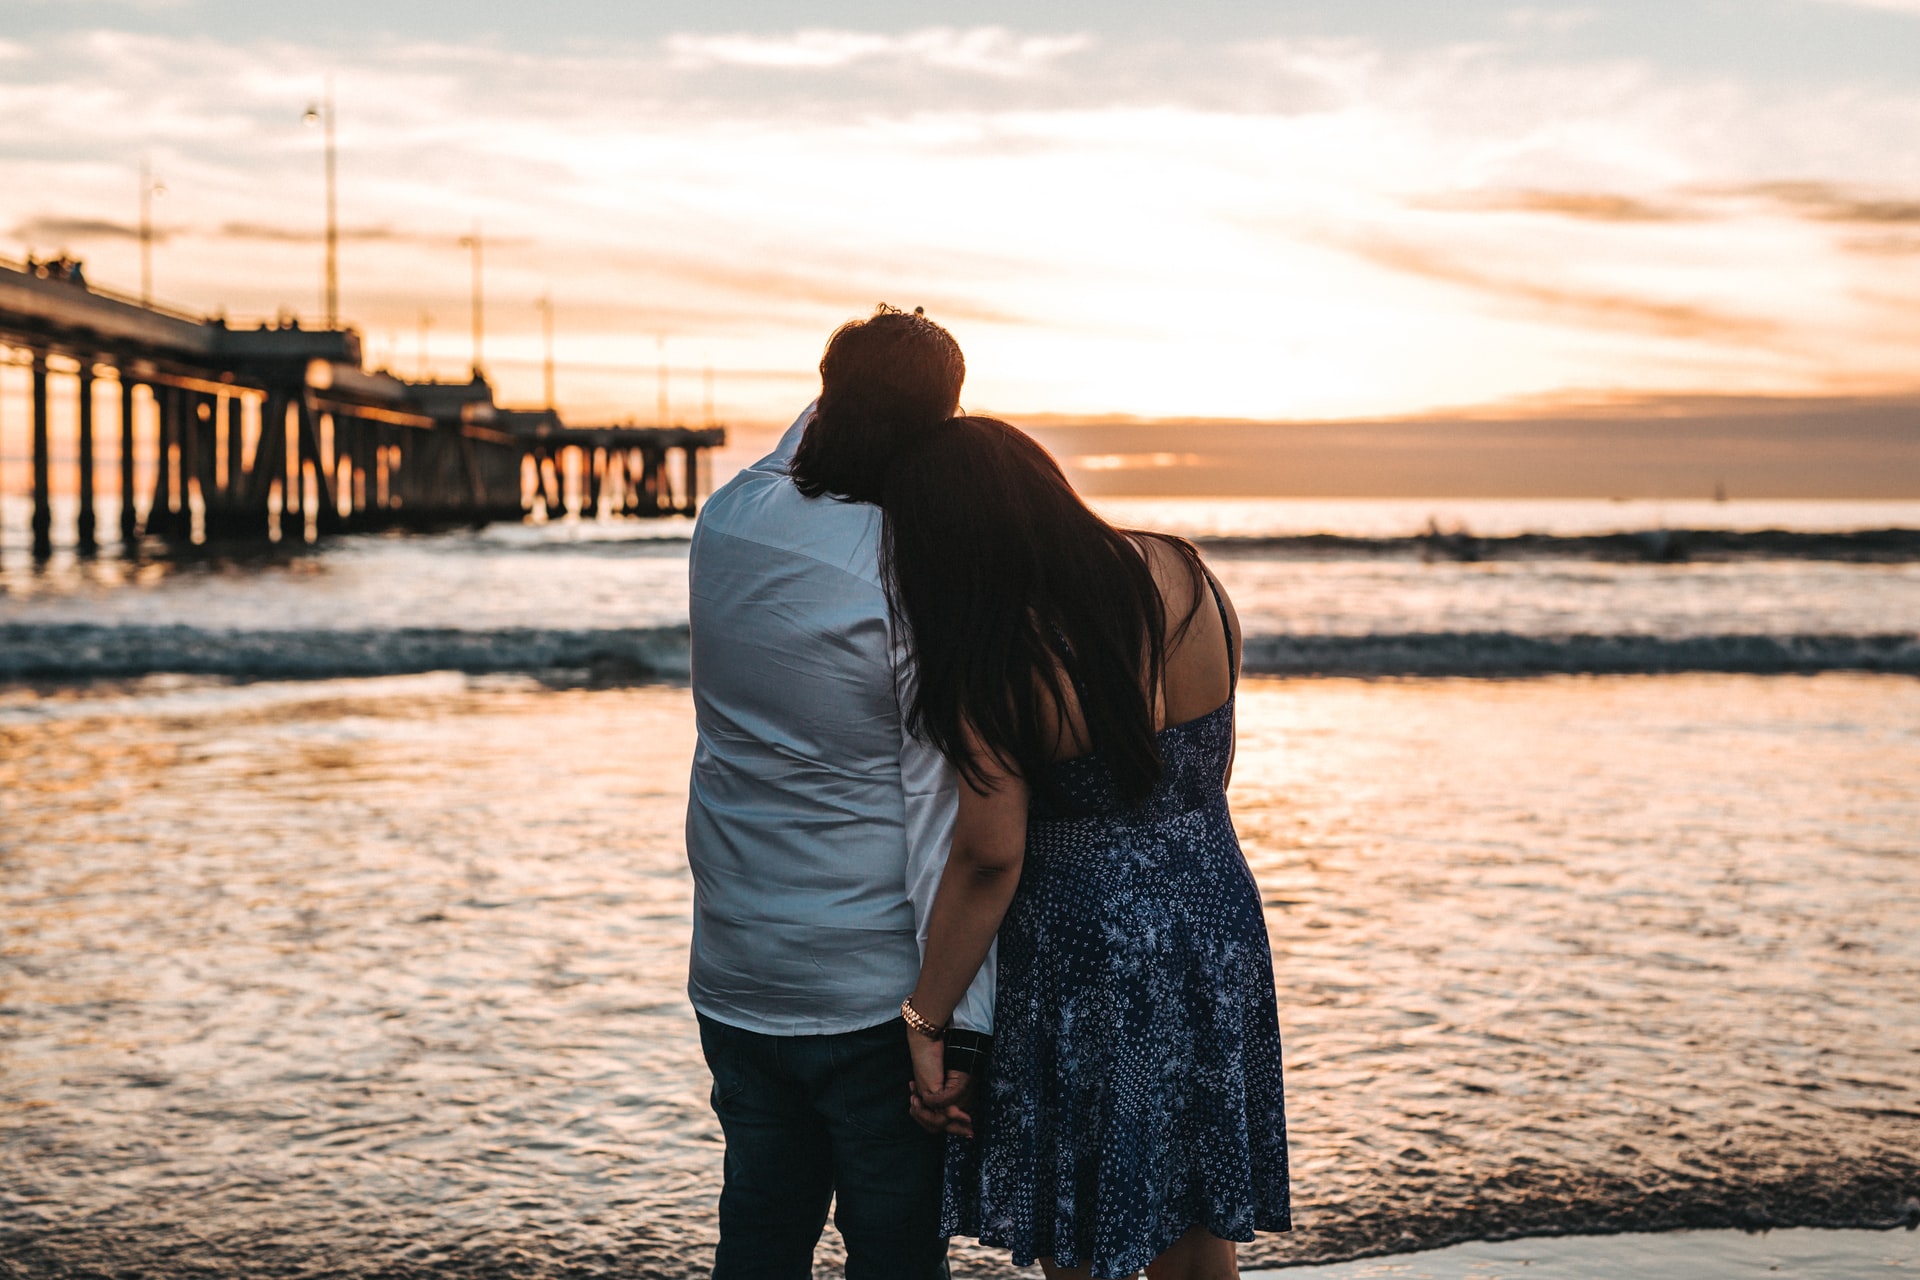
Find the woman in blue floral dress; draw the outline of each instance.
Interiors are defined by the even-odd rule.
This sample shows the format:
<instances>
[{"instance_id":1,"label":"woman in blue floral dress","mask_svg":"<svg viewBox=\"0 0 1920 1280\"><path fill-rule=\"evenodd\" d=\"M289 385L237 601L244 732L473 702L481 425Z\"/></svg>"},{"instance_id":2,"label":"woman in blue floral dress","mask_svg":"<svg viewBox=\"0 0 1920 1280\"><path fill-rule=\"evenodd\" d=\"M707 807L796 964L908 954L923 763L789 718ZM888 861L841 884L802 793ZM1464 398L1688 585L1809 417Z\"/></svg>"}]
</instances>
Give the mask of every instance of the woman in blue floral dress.
<instances>
[{"instance_id":1,"label":"woman in blue floral dress","mask_svg":"<svg viewBox=\"0 0 1920 1280\"><path fill-rule=\"evenodd\" d=\"M988 418L957 418L930 430L892 465L883 502L885 562L892 606L915 658L908 722L952 759L963 781L953 850L932 911L920 982L903 1007L916 1067L912 1108L924 1124L949 1128L944 1225L1055 1275L1204 1280L1237 1275L1234 1242L1291 1226L1280 1051L1271 959L1258 892L1238 846L1224 794L1232 760L1239 640L1232 607L1189 543L1162 535L1115 530L1084 506L1048 453L1012 427ZM995 1054L967 1100L941 1062L943 1027L998 936Z\"/></svg>"}]
</instances>

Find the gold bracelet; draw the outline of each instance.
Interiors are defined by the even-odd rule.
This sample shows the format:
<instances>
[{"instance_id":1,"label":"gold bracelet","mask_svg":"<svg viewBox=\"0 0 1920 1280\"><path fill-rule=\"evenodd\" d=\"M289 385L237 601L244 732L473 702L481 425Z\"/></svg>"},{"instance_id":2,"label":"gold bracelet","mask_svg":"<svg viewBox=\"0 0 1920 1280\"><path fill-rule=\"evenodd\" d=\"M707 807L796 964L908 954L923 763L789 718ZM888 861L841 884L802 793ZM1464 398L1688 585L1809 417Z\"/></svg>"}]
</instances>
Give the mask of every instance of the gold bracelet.
<instances>
[{"instance_id":1,"label":"gold bracelet","mask_svg":"<svg viewBox=\"0 0 1920 1280\"><path fill-rule=\"evenodd\" d=\"M901 1001L901 1016L911 1030L932 1040L939 1041L944 1039L947 1028L936 1025L919 1013L912 1005L911 995Z\"/></svg>"}]
</instances>

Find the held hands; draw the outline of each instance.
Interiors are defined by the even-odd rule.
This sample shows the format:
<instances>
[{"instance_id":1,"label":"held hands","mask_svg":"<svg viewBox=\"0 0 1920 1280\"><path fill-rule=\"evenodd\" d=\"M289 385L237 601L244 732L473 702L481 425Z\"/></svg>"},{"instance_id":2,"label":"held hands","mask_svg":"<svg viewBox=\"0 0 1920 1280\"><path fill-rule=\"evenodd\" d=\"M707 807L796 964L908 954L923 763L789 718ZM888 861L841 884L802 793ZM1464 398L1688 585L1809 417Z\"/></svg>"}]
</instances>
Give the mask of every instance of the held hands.
<instances>
[{"instance_id":1,"label":"held hands","mask_svg":"<svg viewBox=\"0 0 1920 1280\"><path fill-rule=\"evenodd\" d=\"M970 1102L971 1077L969 1073L945 1070L944 1061L944 1044L910 1031L907 1035L914 1068L914 1078L910 1086L909 1112L913 1119L930 1133L948 1133L970 1138L973 1134L970 1114L965 1108Z\"/></svg>"}]
</instances>

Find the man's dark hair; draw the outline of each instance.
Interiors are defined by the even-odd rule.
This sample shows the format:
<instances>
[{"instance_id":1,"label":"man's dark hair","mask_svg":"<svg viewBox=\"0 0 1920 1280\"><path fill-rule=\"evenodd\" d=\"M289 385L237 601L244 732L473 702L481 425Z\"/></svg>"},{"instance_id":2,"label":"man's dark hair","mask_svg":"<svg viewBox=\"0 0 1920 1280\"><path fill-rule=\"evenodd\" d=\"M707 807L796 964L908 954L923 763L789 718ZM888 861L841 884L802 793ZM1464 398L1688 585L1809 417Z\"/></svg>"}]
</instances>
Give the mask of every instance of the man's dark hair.
<instances>
[{"instance_id":1,"label":"man's dark hair","mask_svg":"<svg viewBox=\"0 0 1920 1280\"><path fill-rule=\"evenodd\" d=\"M802 494L878 503L893 456L908 433L948 419L956 413L966 366L960 349L950 333L917 309L910 314L882 304L870 318L843 324L829 340L820 365L822 389L818 405L792 460L791 475Z\"/></svg>"}]
</instances>

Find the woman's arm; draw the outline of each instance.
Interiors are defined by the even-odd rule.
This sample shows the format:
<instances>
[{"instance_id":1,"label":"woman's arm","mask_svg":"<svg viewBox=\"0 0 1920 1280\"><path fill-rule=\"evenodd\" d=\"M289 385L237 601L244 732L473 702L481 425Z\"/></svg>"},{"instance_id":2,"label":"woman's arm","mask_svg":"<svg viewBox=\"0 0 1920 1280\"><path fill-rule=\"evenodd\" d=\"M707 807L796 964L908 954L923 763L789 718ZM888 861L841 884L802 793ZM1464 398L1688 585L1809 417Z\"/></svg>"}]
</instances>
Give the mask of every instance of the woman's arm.
<instances>
[{"instance_id":1,"label":"woman's arm","mask_svg":"<svg viewBox=\"0 0 1920 1280\"><path fill-rule=\"evenodd\" d=\"M984 763L979 790L962 779L952 849L933 902L921 974L911 998L915 1011L938 1026L946 1026L989 951L1018 883L1025 850L1028 790L1023 779L999 767L983 749L975 756ZM939 1042L909 1030L909 1040L914 1052L916 1090L928 1102L943 1100L949 1085Z\"/></svg>"}]
</instances>

